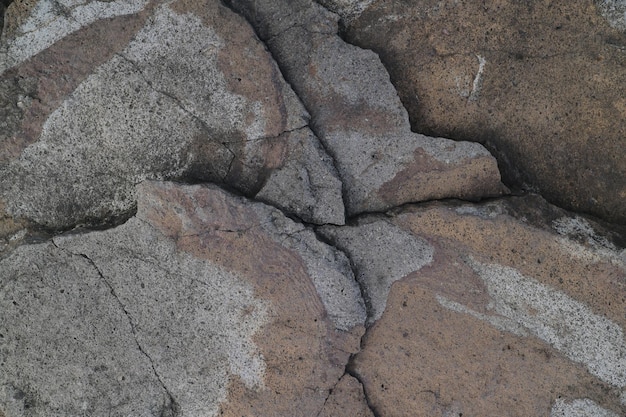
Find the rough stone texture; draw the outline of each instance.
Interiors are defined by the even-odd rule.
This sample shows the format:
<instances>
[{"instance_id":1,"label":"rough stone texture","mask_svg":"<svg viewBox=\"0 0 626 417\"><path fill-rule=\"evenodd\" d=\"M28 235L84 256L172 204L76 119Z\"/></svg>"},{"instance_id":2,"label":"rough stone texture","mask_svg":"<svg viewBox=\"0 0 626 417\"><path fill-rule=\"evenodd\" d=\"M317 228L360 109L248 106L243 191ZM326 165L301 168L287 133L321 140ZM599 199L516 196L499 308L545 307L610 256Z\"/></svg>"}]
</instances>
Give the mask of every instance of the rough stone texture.
<instances>
[{"instance_id":1,"label":"rough stone texture","mask_svg":"<svg viewBox=\"0 0 626 417\"><path fill-rule=\"evenodd\" d=\"M583 417L587 416L604 417L618 417L618 414L602 408L592 401L588 399L580 399L574 400L568 403L560 399L558 399L551 410L550 417Z\"/></svg>"},{"instance_id":2,"label":"rough stone texture","mask_svg":"<svg viewBox=\"0 0 626 417\"><path fill-rule=\"evenodd\" d=\"M596 0L595 3L603 17L608 21L611 26L619 30L626 30L626 3L622 0Z\"/></svg>"},{"instance_id":3,"label":"rough stone texture","mask_svg":"<svg viewBox=\"0 0 626 417\"><path fill-rule=\"evenodd\" d=\"M346 256L317 240L312 232L288 219L276 209L229 195L216 187L186 186L164 183L142 183L138 188L138 214L122 226L99 232L71 234L55 238L53 243L21 246L0 262L1 302L0 315L0 414L61 416L74 415L178 415L193 416L238 415L264 409L263 415L309 416L321 412L334 385L357 406L364 401L353 381L339 382L350 354L357 351L366 313Z\"/></svg>"},{"instance_id":4,"label":"rough stone texture","mask_svg":"<svg viewBox=\"0 0 626 417\"><path fill-rule=\"evenodd\" d=\"M559 211L537 198L509 198L480 205L454 204L434 204L400 210L387 220L365 221L349 229L340 228L332 232L349 253L363 251L365 239L349 239L359 233L362 237L372 225L392 224L378 234L377 241L402 242L408 232L426 243L434 253L428 258L422 249L415 252L417 266L402 271L403 278L386 289L361 279L368 291L389 292L384 313L366 333L360 352L350 366L363 383L371 405L378 415L395 416L504 415L508 416L601 415L580 410L600 410L607 415L623 415L626 411L626 342L625 338L626 253L597 233L594 222L561 211L550 228L535 226L532 218L518 216L519 212L543 211L550 214ZM405 264L409 258L402 250L391 248L385 251L371 251L366 264L356 261L358 276L374 278L385 265Z\"/></svg>"},{"instance_id":5,"label":"rough stone texture","mask_svg":"<svg viewBox=\"0 0 626 417\"><path fill-rule=\"evenodd\" d=\"M0 416L30 416L104 415L103 410L109 410L115 415L134 415L141 416L158 415L171 407L171 401L152 368L150 358L142 351L134 333L135 329L106 282L87 259L57 248L51 242L46 244L21 246L1 262L0 271L1 286L0 299Z\"/></svg>"},{"instance_id":6,"label":"rough stone texture","mask_svg":"<svg viewBox=\"0 0 626 417\"><path fill-rule=\"evenodd\" d=\"M6 13L7 23L4 27L0 44L0 72L20 64L35 55L72 33L86 26L99 20L132 14L139 12L148 4L149 0L80 1L70 0L58 0L54 1L38 0L29 0L25 1L15 1L8 9Z\"/></svg>"},{"instance_id":7,"label":"rough stone texture","mask_svg":"<svg viewBox=\"0 0 626 417\"><path fill-rule=\"evenodd\" d=\"M413 128L424 134L445 136L460 140L476 140L488 147L498 159L505 183L517 188L534 190L560 206L597 215L621 223L626 222L626 154L623 150L626 108L625 97L626 34L611 27L609 22L624 29L624 3L617 1L598 1L598 8L592 0L533 2L502 0L485 3L466 1L388 1L378 0L347 26L346 37L350 42L379 53L409 113Z\"/></svg>"},{"instance_id":8,"label":"rough stone texture","mask_svg":"<svg viewBox=\"0 0 626 417\"><path fill-rule=\"evenodd\" d=\"M85 76L81 83L68 82L46 108L24 112L37 95L44 95L44 87L33 77L23 77L20 72L29 73L32 62L4 73L7 123L4 164L0 165L0 197L4 199L6 208L14 217L28 219L48 228L61 229L83 223L96 224L127 216L134 208L133 185L147 178L180 178L225 183L252 197L262 189L273 170L285 166L315 173L316 178L311 180L303 176L290 179L289 188L292 192L281 195L272 183L263 198L310 222L342 224L345 218L340 185L332 165L312 136L298 141L293 130L306 128L308 116L295 95L284 81L270 56L256 39L245 21L215 1L201 3L179 1L157 7L146 23L125 46L109 47L109 59L95 68L91 61L75 71L77 80ZM72 43L53 46L60 55ZM37 29L43 36L51 36L49 26ZM112 36L117 27L99 28ZM82 35L81 42L89 41L90 32ZM81 70L93 70L87 77Z\"/></svg>"},{"instance_id":9,"label":"rough stone texture","mask_svg":"<svg viewBox=\"0 0 626 417\"><path fill-rule=\"evenodd\" d=\"M336 177L332 159L326 153L312 132L307 128L287 133L285 139L288 155L283 165L273 170L260 190L254 198L277 206L289 213L294 214L300 218L318 223L327 223L344 224L344 207L341 198L342 185L340 180Z\"/></svg>"},{"instance_id":10,"label":"rough stone texture","mask_svg":"<svg viewBox=\"0 0 626 417\"><path fill-rule=\"evenodd\" d=\"M374 417L374 415L367 405L363 392L361 384L354 378L348 375L344 375L338 383L332 390L331 396L329 396L319 417L339 417L343 416L350 417Z\"/></svg>"},{"instance_id":11,"label":"rough stone texture","mask_svg":"<svg viewBox=\"0 0 626 417\"><path fill-rule=\"evenodd\" d=\"M581 131L620 135L619 115L610 126L601 105L571 123L537 116L563 97L578 100L587 112L590 100L617 99L620 70L616 56L623 34L614 31L623 23L622 1L516 3L500 0L486 4L352 0L231 0L224 6L220 0L15 0L8 8L0 45L0 417L77 416L111 417L300 416L305 417L472 416L611 417L626 416L626 227L564 211L536 195L506 196L494 158L480 144L412 134L408 116L377 54L344 42L337 34L339 24L351 36L369 35L375 26L388 54L406 47L418 58L406 85L425 78L436 91L452 76L458 106L449 122L467 121L467 131L483 139L504 124L481 125L481 110L513 129L501 137L515 137L515 122L527 121L524 132L544 136L560 123L571 158L611 159L597 173L610 172L621 159L621 148L575 148ZM579 70L572 79L590 77L602 87L571 87L526 75L564 62ZM495 64L511 58L523 106L509 107L506 79L493 90ZM561 156L542 144L500 163L510 172L533 176L524 158L542 153L546 167ZM518 49L471 49L477 21L487 33L484 45L512 41ZM449 89L417 98L435 115L447 104ZM608 40L607 53L586 73L579 71L591 47ZM551 42L579 40L569 53ZM442 22L456 24L422 39ZM375 15L391 21L373 21L372 29L361 26ZM476 11L454 21L458 9ZM542 90L530 99L531 83ZM525 24L535 32L514 32ZM620 182L618 169L607 180Z\"/></svg>"},{"instance_id":12,"label":"rough stone texture","mask_svg":"<svg viewBox=\"0 0 626 417\"><path fill-rule=\"evenodd\" d=\"M368 310L368 323L370 324L379 319L385 309L387 297L392 284L433 261L433 248L424 240L400 229L384 219L366 218L360 219L357 226L347 226L339 228L327 227L319 229L320 234L328 239L340 249L347 253L352 261L357 272L356 278L360 283Z\"/></svg>"},{"instance_id":13,"label":"rough stone texture","mask_svg":"<svg viewBox=\"0 0 626 417\"><path fill-rule=\"evenodd\" d=\"M501 194L505 188L499 183L499 173L495 161L484 148L474 143L452 141L439 138L429 138L411 132L407 115L378 57L371 52L347 44L337 36L337 15L308 0L290 1L261 0L247 1L231 0L231 6L245 15L271 50L286 76L312 116L312 127L334 160L344 185L344 197L348 214L384 210L403 203L450 197L473 199Z\"/></svg>"}]
</instances>

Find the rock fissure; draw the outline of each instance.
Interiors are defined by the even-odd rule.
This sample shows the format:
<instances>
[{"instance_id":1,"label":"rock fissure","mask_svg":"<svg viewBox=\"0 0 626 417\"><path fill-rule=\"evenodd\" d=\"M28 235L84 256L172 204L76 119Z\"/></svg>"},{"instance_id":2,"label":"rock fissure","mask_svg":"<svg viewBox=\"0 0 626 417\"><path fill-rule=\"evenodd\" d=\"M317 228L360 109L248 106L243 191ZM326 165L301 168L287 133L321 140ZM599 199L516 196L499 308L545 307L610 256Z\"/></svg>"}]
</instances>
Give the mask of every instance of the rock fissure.
<instances>
[{"instance_id":1,"label":"rock fissure","mask_svg":"<svg viewBox=\"0 0 626 417\"><path fill-rule=\"evenodd\" d=\"M106 286L124 314L127 319L134 340L137 348L150 364L153 373L156 378L169 399L169 404L164 404L161 410L160 417L179 417L180 406L170 391L157 371L152 357L147 353L138 340L136 326L130 314L112 286L96 263L86 254L82 253L75 253L67 249L60 247L52 237L51 242L56 248L67 252L74 256L78 256L86 260L96 272L102 281ZM146 260L142 258L143 262Z\"/></svg>"},{"instance_id":2,"label":"rock fissure","mask_svg":"<svg viewBox=\"0 0 626 417\"><path fill-rule=\"evenodd\" d=\"M580 214L580 201L620 212L600 194L580 195L570 192L586 178L606 180L605 190L623 197L619 150L601 139L621 130L626 104L621 86L624 35L606 31L588 2L522 3L506 0L491 5L431 0L177 0L169 2L55 0L12 4L0 47L12 52L14 69L4 73L7 105L25 110L6 126L7 137L29 136L29 145L4 143L0 152L9 156L0 179L0 416L72 414L177 417L183 415L280 415L336 417L503 415L597 415L615 417L626 411L624 325L625 234L618 226L557 208L540 197L553 192L532 179L535 167L524 163L532 152L559 159L546 137L556 133L572 168L585 159L582 170L570 169L563 193ZM23 75L44 74L52 81L26 89L42 100L24 100L24 88L13 89ZM505 183L520 184L509 195L492 154L516 170ZM71 89L56 81L77 72L83 75ZM414 133L419 128L437 135L454 136L457 141ZM111 51L99 57L74 51Z\"/></svg>"},{"instance_id":3,"label":"rock fissure","mask_svg":"<svg viewBox=\"0 0 626 417\"><path fill-rule=\"evenodd\" d=\"M258 22L251 22L247 15L234 7L231 0L220 0L225 6L248 22L255 33L258 39L262 42L276 64L282 76L285 81L296 95L298 99L308 113L314 119L316 113L312 107L302 96L297 84L294 83L285 68L285 63L276 56L276 51L270 45L268 39L264 38L259 31ZM348 217L346 205L346 194L347 192L344 178L335 154L325 141L321 140L320 131L313 122L307 125L312 131L323 150L331 159L334 169L338 173L342 186L342 198L344 205L344 217ZM295 12L289 12L285 17L295 14ZM287 29L291 29L303 25L295 25ZM272 37L278 37L278 34Z\"/></svg>"},{"instance_id":4,"label":"rock fissure","mask_svg":"<svg viewBox=\"0 0 626 417\"><path fill-rule=\"evenodd\" d=\"M372 413L374 417L384 417L376 408L373 404L365 384L362 380L362 377L354 369L353 363L354 359L359 353L351 356L350 360L346 368L346 373L354 378L358 381L362 388L368 408Z\"/></svg>"},{"instance_id":5,"label":"rock fissure","mask_svg":"<svg viewBox=\"0 0 626 417\"><path fill-rule=\"evenodd\" d=\"M359 272L350 254L338 247L334 241L318 231L317 227L313 229L318 240L332 247L339 252L343 253L347 258L355 280L359 288L361 297L365 307L367 319L370 319L373 315L373 309L372 302L369 296L365 283L358 279ZM363 214L350 219L351 222L363 216L371 215L373 214ZM350 223L348 223L343 227L348 227ZM361 343L365 335L365 334L361 337ZM335 226L333 225L325 225L328 226ZM318 227L323 227L323 225Z\"/></svg>"}]
</instances>

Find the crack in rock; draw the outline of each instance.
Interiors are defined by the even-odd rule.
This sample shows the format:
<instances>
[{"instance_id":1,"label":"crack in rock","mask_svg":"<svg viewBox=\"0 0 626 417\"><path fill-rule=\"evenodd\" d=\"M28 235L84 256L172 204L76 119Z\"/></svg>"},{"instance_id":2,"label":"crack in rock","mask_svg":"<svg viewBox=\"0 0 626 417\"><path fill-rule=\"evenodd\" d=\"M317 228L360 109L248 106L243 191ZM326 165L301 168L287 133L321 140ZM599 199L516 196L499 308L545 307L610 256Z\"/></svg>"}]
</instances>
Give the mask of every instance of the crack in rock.
<instances>
[{"instance_id":1,"label":"crack in rock","mask_svg":"<svg viewBox=\"0 0 626 417\"><path fill-rule=\"evenodd\" d=\"M132 334L138 350L146 357L150 364L153 373L159 382L169 399L169 404L164 404L159 417L178 417L180 412L180 407L173 395L167 387L156 369L152 358L144 349L139 342L137 337L136 326L130 314L120 299L112 285L106 278L101 270L89 256L83 253L75 253L67 249L58 246L53 237L51 241L54 246L59 249L67 252L73 255L82 257L84 259L91 265L105 284L127 318Z\"/></svg>"}]
</instances>

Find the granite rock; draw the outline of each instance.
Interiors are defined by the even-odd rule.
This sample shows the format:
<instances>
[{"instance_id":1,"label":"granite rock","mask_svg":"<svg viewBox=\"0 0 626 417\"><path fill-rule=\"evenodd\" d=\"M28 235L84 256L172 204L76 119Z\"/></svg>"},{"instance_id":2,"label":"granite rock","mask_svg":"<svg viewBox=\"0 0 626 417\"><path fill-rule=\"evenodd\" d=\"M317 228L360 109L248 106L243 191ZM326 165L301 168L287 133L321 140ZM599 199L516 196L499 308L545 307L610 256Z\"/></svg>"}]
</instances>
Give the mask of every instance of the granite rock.
<instances>
[{"instance_id":1,"label":"granite rock","mask_svg":"<svg viewBox=\"0 0 626 417\"><path fill-rule=\"evenodd\" d=\"M345 35L349 42L376 51L385 65L409 114L414 130L428 135L440 135L460 140L475 140L485 145L498 159L504 182L516 190L530 190L538 193L559 206L596 215L614 222L626 223L626 154L623 149L626 84L624 67L626 63L626 35L624 31L624 2L583 0L574 1L524 2L501 0L487 3L448 1L381 1L373 3L346 27Z\"/></svg>"},{"instance_id":2,"label":"granite rock","mask_svg":"<svg viewBox=\"0 0 626 417\"><path fill-rule=\"evenodd\" d=\"M130 17L115 18L106 25L86 19L74 32L69 27L57 32L40 13L63 13L45 8L51 2L41 1L18 28L16 37L6 36L10 52L22 37L38 34L36 39L62 38L43 52L33 43L32 50L18 49L22 54L32 54L14 64L9 58L3 59L9 69L2 74L6 128L3 133L0 196L11 216L29 220L50 229L65 229L82 224L104 224L128 217L135 208L134 184L146 179L174 179L218 182L232 187L251 197L263 188L274 169L290 166L316 173L316 179L290 179L291 192L280 196L275 192L264 192L264 199L311 222L343 224L344 216L341 187L334 168L310 133L306 145L292 137L299 128L307 131L308 115L293 92L285 82L274 62L245 21L216 1L188 2L182 0L146 9ZM78 42L95 48L109 37L115 40L101 53L92 50L80 59L74 59L73 45ZM52 80L44 81L42 75L50 59L53 65ZM69 80L48 96L47 90L55 86L56 76L65 80L69 73ZM88 11L104 5L100 1L83 5ZM105 7L114 7L118 2L108 2ZM49 58L53 54L67 59ZM117 34L119 25L126 31Z\"/></svg>"},{"instance_id":3,"label":"granite rock","mask_svg":"<svg viewBox=\"0 0 626 417\"><path fill-rule=\"evenodd\" d=\"M349 0L159 0L0 0L0 15L9 4L0 40L0 417L64 416L316 416L320 417L469 416L616 417L626 415L626 228L582 214L569 212L519 188L540 189L551 202L562 197L527 180L540 172L524 161L543 152L558 182L560 153L541 142L558 121L570 140L561 144L571 158L607 162L585 180L620 184L620 147L577 148L583 130L609 138L622 132L618 121L607 125L603 105L590 109L584 81L569 89L550 78L523 78L541 68L562 77L587 60L586 52L606 40L593 80L597 103L619 96L623 6L619 1L492 3ZM495 152L518 196L506 195L495 158L480 144L414 134L416 108L467 128L449 131L449 137L481 141ZM554 92L581 102L575 121L536 116L557 101ZM511 108L505 80L494 76L512 59L522 105ZM437 95L406 96L415 81L427 79ZM416 58L409 77L397 79L402 65L390 66L390 53L400 61ZM607 206L619 220L620 207L598 200L595 208L561 204L600 214ZM380 55L346 42L339 34L352 40L381 42ZM514 49L472 49L473 41L492 46L514 42ZM456 108L447 104L447 78L453 76ZM536 137L533 142L514 128L521 119ZM456 24L429 38L443 21ZM514 32L526 24L537 30L531 34ZM484 124L483 110L499 124ZM563 53L563 40L579 42ZM514 141L504 147L491 136ZM563 188L571 202L581 196Z\"/></svg>"}]
</instances>

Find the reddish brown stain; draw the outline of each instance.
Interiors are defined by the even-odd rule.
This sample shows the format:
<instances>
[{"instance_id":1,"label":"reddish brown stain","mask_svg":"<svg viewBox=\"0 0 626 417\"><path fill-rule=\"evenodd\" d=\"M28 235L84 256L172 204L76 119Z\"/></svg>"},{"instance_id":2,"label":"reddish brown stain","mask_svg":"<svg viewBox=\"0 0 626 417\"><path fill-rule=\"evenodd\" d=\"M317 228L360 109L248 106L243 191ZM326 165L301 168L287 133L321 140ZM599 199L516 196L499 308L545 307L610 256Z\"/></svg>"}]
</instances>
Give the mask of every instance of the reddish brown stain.
<instances>
[{"instance_id":1,"label":"reddish brown stain","mask_svg":"<svg viewBox=\"0 0 626 417\"><path fill-rule=\"evenodd\" d=\"M480 262L490 264L497 264L514 268L522 274L554 288L587 305L597 314L605 316L626 329L626 318L623 313L626 309L626 272L606 258L593 262L573 256L555 234L531 226L506 214L501 214L488 219L475 215L456 213L454 208L440 205L434 205L425 209L410 209L396 218L394 222L420 236L434 236L440 241L449 241L451 247L457 247L459 253L470 255Z\"/></svg>"},{"instance_id":2,"label":"reddish brown stain","mask_svg":"<svg viewBox=\"0 0 626 417\"><path fill-rule=\"evenodd\" d=\"M570 361L559 353L535 338L522 338L498 330L486 323L468 315L452 312L438 303L433 292L424 288L416 281L396 282L392 288L383 317L370 329L363 343L363 350L356 357L355 368L364 383L371 403L381 415L390 416L444 417L452 414L472 416L549 416L553 402L557 399L591 398L602 406L621 414L626 411L619 401L619 392L588 374L583 367Z\"/></svg>"},{"instance_id":3,"label":"reddish brown stain","mask_svg":"<svg viewBox=\"0 0 626 417\"><path fill-rule=\"evenodd\" d=\"M337 331L327 315L302 259L297 253L282 246L262 228L261 223L270 221L243 200L212 187L179 187L146 182L140 186L138 217L147 221L163 233L176 241L178 249L201 259L205 259L235 273L254 287L256 296L271 303L269 321L254 337L266 364L265 390L257 391L247 388L238 377L233 377L230 382L228 400L222 404L222 415L232 416L255 415L260 409L267 415L313 415L321 409L328 392L342 374L351 352L356 352L364 329L358 326L349 332Z\"/></svg>"},{"instance_id":4,"label":"reddish brown stain","mask_svg":"<svg viewBox=\"0 0 626 417\"><path fill-rule=\"evenodd\" d=\"M447 164L433 157L420 147L414 151L414 160L381 187L378 193L381 198L391 206L396 206L408 202L433 200L451 197L469 199L476 199L488 196L498 196L504 193L505 189L501 183L498 169L492 157L468 158Z\"/></svg>"}]
</instances>

